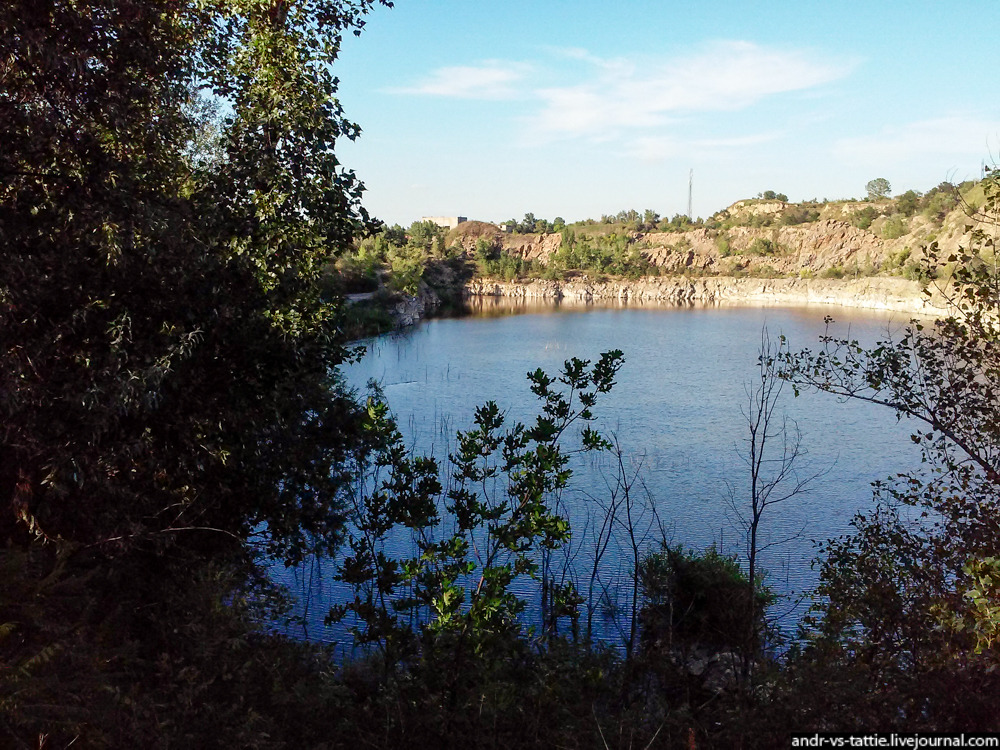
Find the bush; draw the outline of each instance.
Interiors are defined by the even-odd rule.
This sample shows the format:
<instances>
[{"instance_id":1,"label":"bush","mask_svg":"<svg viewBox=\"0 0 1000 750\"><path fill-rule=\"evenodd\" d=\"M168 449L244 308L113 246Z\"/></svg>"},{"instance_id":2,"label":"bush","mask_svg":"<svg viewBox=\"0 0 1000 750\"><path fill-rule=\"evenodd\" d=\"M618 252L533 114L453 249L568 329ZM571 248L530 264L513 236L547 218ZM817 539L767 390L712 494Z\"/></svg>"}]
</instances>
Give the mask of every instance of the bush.
<instances>
[{"instance_id":1,"label":"bush","mask_svg":"<svg viewBox=\"0 0 1000 750\"><path fill-rule=\"evenodd\" d=\"M887 270L902 268L911 255L911 250L908 246L901 250L890 257L887 262Z\"/></svg>"},{"instance_id":2,"label":"bush","mask_svg":"<svg viewBox=\"0 0 1000 750\"><path fill-rule=\"evenodd\" d=\"M907 279L924 283L931 281L935 277L933 272L929 269L927 265L916 261L909 261L903 268L903 276Z\"/></svg>"},{"instance_id":3,"label":"bush","mask_svg":"<svg viewBox=\"0 0 1000 750\"><path fill-rule=\"evenodd\" d=\"M761 264L754 270L754 276L761 278L780 278L784 276L784 274L768 264Z\"/></svg>"},{"instance_id":4,"label":"bush","mask_svg":"<svg viewBox=\"0 0 1000 750\"><path fill-rule=\"evenodd\" d=\"M763 238L755 238L745 251L745 254L762 256L767 255L774 255L777 251L777 246L771 240Z\"/></svg>"},{"instance_id":5,"label":"bush","mask_svg":"<svg viewBox=\"0 0 1000 750\"><path fill-rule=\"evenodd\" d=\"M895 239L901 237L906 234L908 228L906 219L903 214L896 213L886 219L881 228L881 234L886 239Z\"/></svg>"},{"instance_id":6,"label":"bush","mask_svg":"<svg viewBox=\"0 0 1000 750\"><path fill-rule=\"evenodd\" d=\"M834 279L842 279L845 275L845 271L843 267L839 265L836 265L823 270L821 274L820 273L821 278Z\"/></svg>"},{"instance_id":7,"label":"bush","mask_svg":"<svg viewBox=\"0 0 1000 750\"><path fill-rule=\"evenodd\" d=\"M728 234L727 232L723 231L716 237L715 241L716 249L721 257L725 257L731 254L732 250Z\"/></svg>"},{"instance_id":8,"label":"bush","mask_svg":"<svg viewBox=\"0 0 1000 750\"><path fill-rule=\"evenodd\" d=\"M819 211L802 205L791 207L785 211L782 217L781 223L787 226L813 222L819 219Z\"/></svg>"},{"instance_id":9,"label":"bush","mask_svg":"<svg viewBox=\"0 0 1000 750\"><path fill-rule=\"evenodd\" d=\"M874 207L868 206L861 210L853 213L850 219L850 223L856 227L865 230L869 229L874 219L878 217L879 213Z\"/></svg>"},{"instance_id":10,"label":"bush","mask_svg":"<svg viewBox=\"0 0 1000 750\"><path fill-rule=\"evenodd\" d=\"M641 645L645 651L682 646L700 646L723 650L757 650L761 644L748 643L749 632L761 632L766 608L773 599L772 593L762 585L751 595L749 582L734 556L723 555L713 546L701 553L678 546L664 545L661 551L649 554L641 563L640 582L645 603L640 613ZM751 629L751 618L758 626Z\"/></svg>"},{"instance_id":11,"label":"bush","mask_svg":"<svg viewBox=\"0 0 1000 750\"><path fill-rule=\"evenodd\" d=\"M947 214L959 204L959 195L952 185L950 190L945 189L940 186L936 188L928 193L923 213L925 217L937 223L941 223Z\"/></svg>"}]
</instances>

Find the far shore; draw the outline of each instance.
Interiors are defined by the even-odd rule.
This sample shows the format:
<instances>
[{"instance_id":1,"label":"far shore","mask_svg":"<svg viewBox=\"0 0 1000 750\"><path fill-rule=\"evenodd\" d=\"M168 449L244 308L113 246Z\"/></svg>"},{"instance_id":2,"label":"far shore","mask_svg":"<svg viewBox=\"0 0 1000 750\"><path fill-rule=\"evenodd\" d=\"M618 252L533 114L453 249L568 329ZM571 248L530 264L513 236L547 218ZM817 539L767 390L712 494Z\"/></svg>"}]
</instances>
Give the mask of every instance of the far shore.
<instances>
[{"instance_id":1,"label":"far shore","mask_svg":"<svg viewBox=\"0 0 1000 750\"><path fill-rule=\"evenodd\" d=\"M635 279L584 280L529 280L505 281L477 278L467 283L463 289L465 297L498 297L538 302L549 300L567 304L587 305L596 302L615 302L631 304L693 304L826 305L888 311L940 318L948 312L947 303L938 290L931 287L926 291L918 282L896 277L863 277L855 279L830 279L660 276Z\"/></svg>"}]
</instances>

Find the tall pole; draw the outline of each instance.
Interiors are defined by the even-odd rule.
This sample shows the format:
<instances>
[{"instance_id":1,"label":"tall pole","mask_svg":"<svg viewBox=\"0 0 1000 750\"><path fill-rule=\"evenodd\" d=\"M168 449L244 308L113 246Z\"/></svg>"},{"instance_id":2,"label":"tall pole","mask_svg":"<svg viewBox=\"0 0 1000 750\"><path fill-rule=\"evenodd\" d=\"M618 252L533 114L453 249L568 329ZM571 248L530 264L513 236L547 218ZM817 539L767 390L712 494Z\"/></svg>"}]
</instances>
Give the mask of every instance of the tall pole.
<instances>
[{"instance_id":1,"label":"tall pole","mask_svg":"<svg viewBox=\"0 0 1000 750\"><path fill-rule=\"evenodd\" d=\"M688 205L688 209L687 213L689 220L693 221L692 202L693 174L693 167L689 172L689 186Z\"/></svg>"}]
</instances>

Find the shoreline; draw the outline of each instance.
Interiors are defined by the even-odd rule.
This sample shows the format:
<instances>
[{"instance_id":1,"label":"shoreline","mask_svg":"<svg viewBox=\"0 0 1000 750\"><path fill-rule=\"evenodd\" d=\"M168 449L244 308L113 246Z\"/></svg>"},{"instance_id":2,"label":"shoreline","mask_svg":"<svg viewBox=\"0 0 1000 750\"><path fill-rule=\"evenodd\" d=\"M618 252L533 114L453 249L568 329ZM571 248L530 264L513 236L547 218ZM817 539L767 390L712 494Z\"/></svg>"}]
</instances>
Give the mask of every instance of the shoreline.
<instances>
[{"instance_id":1,"label":"shoreline","mask_svg":"<svg viewBox=\"0 0 1000 750\"><path fill-rule=\"evenodd\" d=\"M927 296L918 282L896 277L867 277L856 279L743 278L729 277L647 277L635 280L615 279L604 281L577 280L559 281L555 280L505 281L475 279L464 284L463 298L493 297L523 300L586 304L603 301L613 301L632 304L717 304L830 305L940 317L947 313L947 306L937 289Z\"/></svg>"}]
</instances>

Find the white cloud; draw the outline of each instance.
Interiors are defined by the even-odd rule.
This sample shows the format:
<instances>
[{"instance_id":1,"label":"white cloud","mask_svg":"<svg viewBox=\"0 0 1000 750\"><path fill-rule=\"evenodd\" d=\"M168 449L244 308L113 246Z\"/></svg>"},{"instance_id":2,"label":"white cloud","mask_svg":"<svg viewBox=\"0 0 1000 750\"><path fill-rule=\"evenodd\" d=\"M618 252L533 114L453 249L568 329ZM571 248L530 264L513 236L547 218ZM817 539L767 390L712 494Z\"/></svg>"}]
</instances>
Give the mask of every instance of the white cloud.
<instances>
[{"instance_id":1,"label":"white cloud","mask_svg":"<svg viewBox=\"0 0 1000 750\"><path fill-rule=\"evenodd\" d=\"M414 86L391 89L391 93L438 96L451 98L500 100L515 98L521 93L518 83L523 80L530 68L527 64L492 60L473 66L457 66L440 68L434 71L422 82Z\"/></svg>"},{"instance_id":2,"label":"white cloud","mask_svg":"<svg viewBox=\"0 0 1000 750\"><path fill-rule=\"evenodd\" d=\"M480 100L519 100L518 110L508 113L522 125L519 141L528 146L568 139L617 144L619 152L641 159L657 161L677 156L698 155L714 156L773 140L783 135L779 126L767 133L723 132L711 138L704 135L705 120L697 117L747 109L770 97L791 92L813 92L820 86L847 76L857 63L808 51L772 48L741 41L723 41L705 44L689 55L669 57L625 56L601 58L582 48L544 47L545 61L486 60L472 65L438 68L412 86L392 89L392 93Z\"/></svg>"},{"instance_id":3,"label":"white cloud","mask_svg":"<svg viewBox=\"0 0 1000 750\"><path fill-rule=\"evenodd\" d=\"M853 62L825 60L801 51L771 49L747 42L717 42L688 57L663 61L643 62L624 59L595 61L578 52L576 56L592 65L596 74L588 81L569 86L542 88L536 92L543 102L542 110L529 120L532 130L539 137L577 136L604 139L617 137L624 132L660 127L668 123L670 117L682 114L741 110L769 96L810 89L846 76L855 67Z\"/></svg>"},{"instance_id":4,"label":"white cloud","mask_svg":"<svg viewBox=\"0 0 1000 750\"><path fill-rule=\"evenodd\" d=\"M935 157L972 158L975 162L989 154L991 145L995 150L1000 132L1000 120L986 120L976 117L947 116L910 123L900 126L885 127L879 133L857 137L840 139L834 145L834 154L842 160L869 165L904 163L917 158Z\"/></svg>"}]
</instances>

